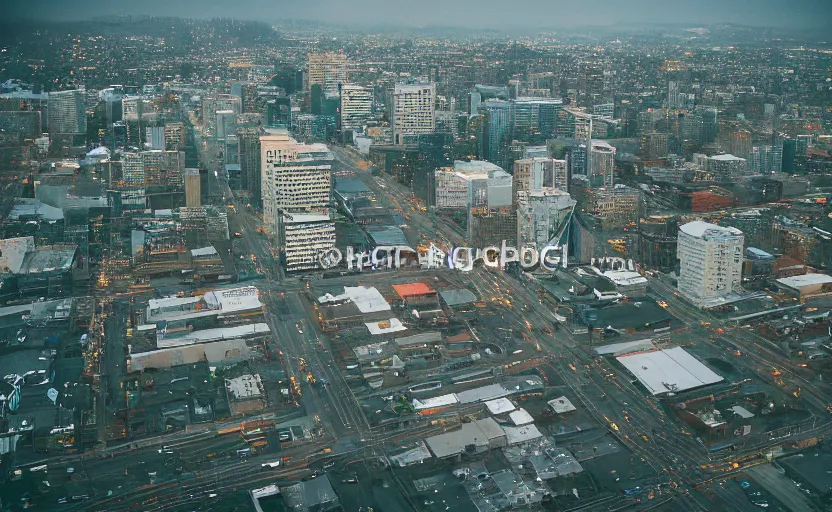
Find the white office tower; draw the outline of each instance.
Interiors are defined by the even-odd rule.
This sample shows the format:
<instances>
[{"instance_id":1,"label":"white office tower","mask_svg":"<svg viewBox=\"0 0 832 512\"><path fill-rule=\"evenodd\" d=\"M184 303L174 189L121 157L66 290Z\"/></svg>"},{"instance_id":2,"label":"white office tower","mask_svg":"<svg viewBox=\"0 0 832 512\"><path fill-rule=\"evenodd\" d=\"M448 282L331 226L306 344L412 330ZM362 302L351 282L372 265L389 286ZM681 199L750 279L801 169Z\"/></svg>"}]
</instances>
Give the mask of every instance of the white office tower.
<instances>
[{"instance_id":1,"label":"white office tower","mask_svg":"<svg viewBox=\"0 0 832 512\"><path fill-rule=\"evenodd\" d=\"M744 234L736 228L719 226L701 221L695 221L679 226L677 253L680 263L680 272L678 282L679 291L697 303L703 304L712 299L724 296L732 292L740 292Z\"/></svg>"},{"instance_id":2,"label":"white office tower","mask_svg":"<svg viewBox=\"0 0 832 512\"><path fill-rule=\"evenodd\" d=\"M48 104L47 108L48 116L48 126L50 134L86 134L87 124L85 110L85 103L86 89L71 90L52 92L48 93Z\"/></svg>"},{"instance_id":3,"label":"white office tower","mask_svg":"<svg viewBox=\"0 0 832 512\"><path fill-rule=\"evenodd\" d=\"M426 83L398 84L394 85L392 111L393 143L397 145L405 144L407 137L434 132L435 128L435 83Z\"/></svg>"},{"instance_id":4,"label":"white office tower","mask_svg":"<svg viewBox=\"0 0 832 512\"><path fill-rule=\"evenodd\" d=\"M264 216L264 226L271 232L277 234L285 257L287 271L306 270L317 268L317 255L335 246L334 225L330 216L331 177L332 157L325 144L303 144L290 137L286 130L273 130L268 134L260 136L261 152L261 188Z\"/></svg>"},{"instance_id":5,"label":"white office tower","mask_svg":"<svg viewBox=\"0 0 832 512\"><path fill-rule=\"evenodd\" d=\"M356 131L361 131L366 124L372 119L373 107L373 93L371 89L353 84L344 84L341 89L340 104L340 122L342 133L349 130Z\"/></svg>"},{"instance_id":6,"label":"white office tower","mask_svg":"<svg viewBox=\"0 0 832 512\"><path fill-rule=\"evenodd\" d=\"M338 92L338 84L348 82L347 67L348 62L346 56L342 53L337 53L329 52L327 53L309 53L308 58L306 91L310 89L312 85L320 85L323 93L335 96Z\"/></svg>"}]
</instances>

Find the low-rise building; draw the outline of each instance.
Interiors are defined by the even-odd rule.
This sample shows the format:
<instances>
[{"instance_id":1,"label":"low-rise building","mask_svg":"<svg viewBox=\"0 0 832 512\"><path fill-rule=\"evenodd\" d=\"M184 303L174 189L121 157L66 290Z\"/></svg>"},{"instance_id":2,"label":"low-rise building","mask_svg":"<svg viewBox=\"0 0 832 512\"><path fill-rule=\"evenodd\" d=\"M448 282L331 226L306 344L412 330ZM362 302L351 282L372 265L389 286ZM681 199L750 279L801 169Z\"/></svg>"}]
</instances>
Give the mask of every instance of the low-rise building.
<instances>
[{"instance_id":1,"label":"low-rise building","mask_svg":"<svg viewBox=\"0 0 832 512\"><path fill-rule=\"evenodd\" d=\"M802 301L808 298L832 294L832 276L824 274L807 274L777 279L775 282L779 289Z\"/></svg>"},{"instance_id":2,"label":"low-rise building","mask_svg":"<svg viewBox=\"0 0 832 512\"><path fill-rule=\"evenodd\" d=\"M232 415L241 415L257 411L265 407L266 403L263 385L259 374L246 374L239 377L225 380L225 384L228 400Z\"/></svg>"}]
</instances>

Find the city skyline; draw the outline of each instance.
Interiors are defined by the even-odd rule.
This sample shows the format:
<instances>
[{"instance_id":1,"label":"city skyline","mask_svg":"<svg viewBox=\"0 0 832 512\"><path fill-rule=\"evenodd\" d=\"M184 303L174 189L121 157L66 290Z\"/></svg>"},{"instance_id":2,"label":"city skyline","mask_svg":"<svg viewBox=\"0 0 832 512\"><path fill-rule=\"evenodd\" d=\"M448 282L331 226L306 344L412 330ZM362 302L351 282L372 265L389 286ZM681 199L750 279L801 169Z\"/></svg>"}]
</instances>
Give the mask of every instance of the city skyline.
<instances>
[{"instance_id":1,"label":"city skyline","mask_svg":"<svg viewBox=\"0 0 832 512\"><path fill-rule=\"evenodd\" d=\"M173 5L159 0L150 0L139 4L85 0L69 5L59 0L37 0L23 5L6 6L7 14L14 17L53 21L85 20L103 16L124 15L170 16L202 19L220 17L244 20L259 20L272 23L293 19L357 26L385 25L419 27L463 27L479 29L533 28L538 29L556 29L634 24L706 25L728 23L763 27L796 28L817 28L827 26L832 18L832 4L818 0L798 0L787 5L773 0L750 2L743 0L684 2L665 3L652 0L637 0L625 3L604 0L590 4L560 1L523 0L512 4L511 10L491 1L457 0L450 2L427 0L418 4L395 4L381 0L359 0L345 4L334 0L284 0L277 5L266 0L242 0L233 4L212 1L186 0Z\"/></svg>"}]
</instances>

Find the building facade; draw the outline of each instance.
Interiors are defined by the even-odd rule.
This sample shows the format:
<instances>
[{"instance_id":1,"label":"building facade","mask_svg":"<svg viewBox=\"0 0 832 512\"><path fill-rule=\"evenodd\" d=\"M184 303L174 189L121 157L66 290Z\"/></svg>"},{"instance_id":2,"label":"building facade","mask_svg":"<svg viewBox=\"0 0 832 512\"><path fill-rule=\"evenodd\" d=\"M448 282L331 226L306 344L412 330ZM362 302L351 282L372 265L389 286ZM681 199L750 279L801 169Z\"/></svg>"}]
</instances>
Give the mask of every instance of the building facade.
<instances>
[{"instance_id":1,"label":"building facade","mask_svg":"<svg viewBox=\"0 0 832 512\"><path fill-rule=\"evenodd\" d=\"M342 134L346 131L361 131L366 124L372 119L373 111L373 93L371 89L353 84L342 84L340 91L340 127Z\"/></svg>"},{"instance_id":2,"label":"building facade","mask_svg":"<svg viewBox=\"0 0 832 512\"><path fill-rule=\"evenodd\" d=\"M87 123L85 109L85 103L86 89L75 89L77 90L58 91L48 93L48 128L50 134L69 134L74 135L86 133Z\"/></svg>"},{"instance_id":3,"label":"building facade","mask_svg":"<svg viewBox=\"0 0 832 512\"><path fill-rule=\"evenodd\" d=\"M744 237L743 233L735 228L719 226L701 221L694 221L679 227L677 254L680 264L678 287L679 291L688 297L699 302L724 296L732 292L740 292Z\"/></svg>"},{"instance_id":4,"label":"building facade","mask_svg":"<svg viewBox=\"0 0 832 512\"><path fill-rule=\"evenodd\" d=\"M417 83L413 84L396 84L393 91L392 106L392 126L393 144L398 145L404 144L409 137L433 132L435 128L435 83Z\"/></svg>"},{"instance_id":5,"label":"building facade","mask_svg":"<svg viewBox=\"0 0 832 512\"><path fill-rule=\"evenodd\" d=\"M299 143L282 130L275 130L274 133L260 136L262 170L261 175L261 188L263 204L264 226L273 233L278 233L284 214L297 213L311 213L328 214L331 197L331 157L326 146L322 144L314 144L310 145Z\"/></svg>"},{"instance_id":6,"label":"building facade","mask_svg":"<svg viewBox=\"0 0 832 512\"><path fill-rule=\"evenodd\" d=\"M597 186L601 186L611 188L614 186L614 175L615 149L614 147L602 141L592 141L591 152L589 163L589 173L590 183Z\"/></svg>"},{"instance_id":7,"label":"building facade","mask_svg":"<svg viewBox=\"0 0 832 512\"><path fill-rule=\"evenodd\" d=\"M319 261L319 255L335 246L335 225L328 213L284 213L281 218L279 236L283 250L283 255L286 272L292 272L314 270L320 268Z\"/></svg>"},{"instance_id":8,"label":"building facade","mask_svg":"<svg viewBox=\"0 0 832 512\"><path fill-rule=\"evenodd\" d=\"M310 90L313 85L320 85L323 92L331 94L338 94L338 84L342 84L348 81L347 67L348 63L347 57L342 53L326 52L328 53L308 53L308 59L305 89Z\"/></svg>"},{"instance_id":9,"label":"building facade","mask_svg":"<svg viewBox=\"0 0 832 512\"><path fill-rule=\"evenodd\" d=\"M539 190L545 187L553 187L568 193L568 182L567 161L541 157L534 157L514 161L513 169L513 183L515 199L520 191L529 192Z\"/></svg>"}]
</instances>

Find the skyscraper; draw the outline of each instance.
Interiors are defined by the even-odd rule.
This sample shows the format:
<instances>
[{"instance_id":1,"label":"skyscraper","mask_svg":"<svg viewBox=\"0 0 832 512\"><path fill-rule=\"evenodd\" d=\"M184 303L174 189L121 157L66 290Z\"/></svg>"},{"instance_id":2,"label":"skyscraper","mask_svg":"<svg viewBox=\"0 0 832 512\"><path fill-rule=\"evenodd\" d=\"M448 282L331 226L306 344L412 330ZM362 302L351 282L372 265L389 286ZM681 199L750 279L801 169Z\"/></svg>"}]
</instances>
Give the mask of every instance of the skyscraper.
<instances>
[{"instance_id":1,"label":"skyscraper","mask_svg":"<svg viewBox=\"0 0 832 512\"><path fill-rule=\"evenodd\" d=\"M590 183L594 186L601 186L611 188L614 186L614 170L615 148L603 141L592 141L591 154L589 162L589 171Z\"/></svg>"},{"instance_id":2,"label":"skyscraper","mask_svg":"<svg viewBox=\"0 0 832 512\"><path fill-rule=\"evenodd\" d=\"M348 82L347 67L348 61L346 57L343 53L336 53L328 52L326 53L309 53L308 57L306 90L310 90L313 85L320 85L323 92L329 94L338 94L338 83L342 84Z\"/></svg>"},{"instance_id":3,"label":"skyscraper","mask_svg":"<svg viewBox=\"0 0 832 512\"><path fill-rule=\"evenodd\" d=\"M397 145L404 144L409 136L431 133L435 130L435 84L426 82L409 84L395 84L393 92L392 113L393 143Z\"/></svg>"},{"instance_id":4,"label":"skyscraper","mask_svg":"<svg viewBox=\"0 0 832 512\"><path fill-rule=\"evenodd\" d=\"M708 107L696 109L702 118L702 125L701 144L710 144L716 141L716 139L718 132L718 113L716 108Z\"/></svg>"},{"instance_id":5,"label":"skyscraper","mask_svg":"<svg viewBox=\"0 0 832 512\"><path fill-rule=\"evenodd\" d=\"M563 104L562 100L552 98L520 97L512 100L514 108L514 137L523 140L539 138L544 140L552 137L555 130L558 114Z\"/></svg>"},{"instance_id":6,"label":"skyscraper","mask_svg":"<svg viewBox=\"0 0 832 512\"><path fill-rule=\"evenodd\" d=\"M676 109L680 107L681 98L679 89L677 81L668 81L668 92L667 105L669 109Z\"/></svg>"},{"instance_id":7,"label":"skyscraper","mask_svg":"<svg viewBox=\"0 0 832 512\"><path fill-rule=\"evenodd\" d=\"M567 164L568 174L570 177L580 175L587 175L587 153L585 144L574 144L567 147L565 153Z\"/></svg>"},{"instance_id":8,"label":"skyscraper","mask_svg":"<svg viewBox=\"0 0 832 512\"><path fill-rule=\"evenodd\" d=\"M781 168L782 172L792 174L795 170L794 166L796 151L796 140L788 137L782 140L782 163Z\"/></svg>"},{"instance_id":9,"label":"skyscraper","mask_svg":"<svg viewBox=\"0 0 832 512\"><path fill-rule=\"evenodd\" d=\"M86 133L87 126L85 108L85 103L86 89L81 89L52 92L48 93L48 126L50 134L67 134L74 135Z\"/></svg>"},{"instance_id":10,"label":"skyscraper","mask_svg":"<svg viewBox=\"0 0 832 512\"><path fill-rule=\"evenodd\" d=\"M513 133L513 108L510 102L499 100L489 100L480 104L479 111L484 116L483 133L483 152L485 160L503 167L506 163L506 153L507 145L510 141Z\"/></svg>"},{"instance_id":11,"label":"skyscraper","mask_svg":"<svg viewBox=\"0 0 832 512\"><path fill-rule=\"evenodd\" d=\"M340 119L340 127L342 134L348 131L358 131L362 130L372 117L373 109L373 94L371 89L353 84L343 84L340 89L340 107L339 111Z\"/></svg>"},{"instance_id":12,"label":"skyscraper","mask_svg":"<svg viewBox=\"0 0 832 512\"><path fill-rule=\"evenodd\" d=\"M253 203L259 205L261 200L261 174L260 129L252 127L244 127L237 130L238 163L240 166L240 187L248 191Z\"/></svg>"},{"instance_id":13,"label":"skyscraper","mask_svg":"<svg viewBox=\"0 0 832 512\"><path fill-rule=\"evenodd\" d=\"M326 146L322 144L303 144L290 137L286 130L275 130L270 133L260 136L261 174L261 189L263 202L264 224L274 232L278 231L281 216L286 212L303 213L327 213L330 204L331 184L331 156Z\"/></svg>"},{"instance_id":14,"label":"skyscraper","mask_svg":"<svg viewBox=\"0 0 832 512\"><path fill-rule=\"evenodd\" d=\"M317 257L335 246L335 226L330 217L331 185L331 170L332 156L324 144L302 144L291 138L285 130L275 130L268 134L260 136L262 169L261 176L262 182L261 187L263 199L264 227L277 234L287 272L319 268Z\"/></svg>"},{"instance_id":15,"label":"skyscraper","mask_svg":"<svg viewBox=\"0 0 832 512\"><path fill-rule=\"evenodd\" d=\"M513 166L513 186L515 202L519 192L532 192L547 188L556 188L566 192L568 191L567 161L548 158L536 157L516 160Z\"/></svg>"},{"instance_id":16,"label":"skyscraper","mask_svg":"<svg viewBox=\"0 0 832 512\"><path fill-rule=\"evenodd\" d=\"M201 199L202 195L201 188L201 178L199 170L200 169L190 168L185 170L184 174L186 207L197 207L201 206Z\"/></svg>"}]
</instances>

